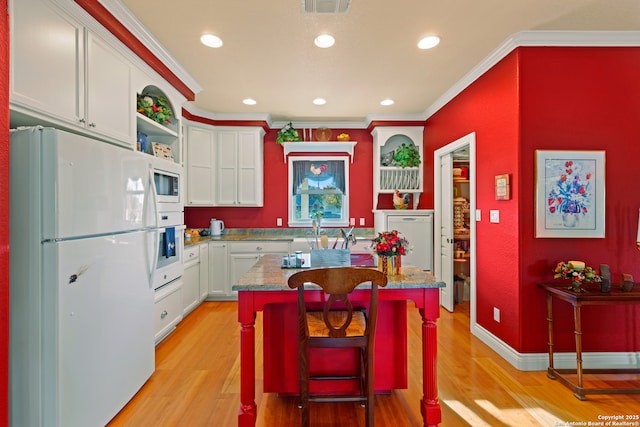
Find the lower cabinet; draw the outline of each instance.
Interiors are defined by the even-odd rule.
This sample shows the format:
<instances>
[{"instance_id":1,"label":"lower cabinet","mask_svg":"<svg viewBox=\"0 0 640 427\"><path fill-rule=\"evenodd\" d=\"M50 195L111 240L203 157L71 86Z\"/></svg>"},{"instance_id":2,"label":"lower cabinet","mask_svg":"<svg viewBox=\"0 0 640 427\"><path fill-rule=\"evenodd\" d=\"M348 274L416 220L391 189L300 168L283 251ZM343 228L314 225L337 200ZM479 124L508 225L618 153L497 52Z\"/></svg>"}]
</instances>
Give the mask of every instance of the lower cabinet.
<instances>
[{"instance_id":1,"label":"lower cabinet","mask_svg":"<svg viewBox=\"0 0 640 427\"><path fill-rule=\"evenodd\" d=\"M178 279L158 289L155 293L155 307L154 314L155 318L154 322L155 330L155 343L157 344L175 329L176 324L182 320L183 316L183 310L182 289L183 279Z\"/></svg>"},{"instance_id":2,"label":"lower cabinet","mask_svg":"<svg viewBox=\"0 0 640 427\"><path fill-rule=\"evenodd\" d=\"M200 302L200 245L189 246L184 248L184 269L183 278L182 301L183 315L187 314L195 308Z\"/></svg>"},{"instance_id":3,"label":"lower cabinet","mask_svg":"<svg viewBox=\"0 0 640 427\"><path fill-rule=\"evenodd\" d=\"M236 284L238 279L245 273L258 261L261 256L268 254L274 254L282 256L288 255L289 251L289 242L283 241L244 241L242 242L230 242L229 247L229 271L230 269L229 280L230 286Z\"/></svg>"},{"instance_id":4,"label":"lower cabinet","mask_svg":"<svg viewBox=\"0 0 640 427\"><path fill-rule=\"evenodd\" d=\"M200 261L199 266L199 302L201 302L207 298L209 291L209 243L199 244L199 257Z\"/></svg>"},{"instance_id":5,"label":"lower cabinet","mask_svg":"<svg viewBox=\"0 0 640 427\"><path fill-rule=\"evenodd\" d=\"M208 256L209 262L208 298L217 300L228 299L233 299L238 297L232 295L228 277L228 263L227 252L228 244L220 242L210 242L208 248L209 252Z\"/></svg>"}]
</instances>

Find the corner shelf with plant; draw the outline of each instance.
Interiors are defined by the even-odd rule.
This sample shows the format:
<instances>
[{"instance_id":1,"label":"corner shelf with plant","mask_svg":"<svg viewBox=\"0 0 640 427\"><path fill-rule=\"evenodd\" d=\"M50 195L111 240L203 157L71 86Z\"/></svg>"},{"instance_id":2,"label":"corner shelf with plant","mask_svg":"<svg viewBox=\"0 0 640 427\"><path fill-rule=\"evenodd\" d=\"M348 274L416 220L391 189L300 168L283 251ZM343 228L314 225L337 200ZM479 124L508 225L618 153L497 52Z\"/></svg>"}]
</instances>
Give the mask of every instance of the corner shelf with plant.
<instances>
[{"instance_id":1,"label":"corner shelf with plant","mask_svg":"<svg viewBox=\"0 0 640 427\"><path fill-rule=\"evenodd\" d=\"M382 160L380 168L380 189L382 193L393 192L396 190L404 191L421 190L421 178L420 171L421 159L419 149L413 144L402 143L394 152L387 153L386 160Z\"/></svg>"}]
</instances>

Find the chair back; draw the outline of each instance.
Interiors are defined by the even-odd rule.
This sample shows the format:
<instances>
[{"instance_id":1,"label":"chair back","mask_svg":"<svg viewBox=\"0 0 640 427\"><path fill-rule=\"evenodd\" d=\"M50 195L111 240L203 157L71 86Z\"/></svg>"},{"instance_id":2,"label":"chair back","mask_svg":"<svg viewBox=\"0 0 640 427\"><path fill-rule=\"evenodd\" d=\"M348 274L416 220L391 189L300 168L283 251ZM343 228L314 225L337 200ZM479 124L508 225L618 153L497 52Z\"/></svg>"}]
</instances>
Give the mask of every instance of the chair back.
<instances>
[{"instance_id":1,"label":"chair back","mask_svg":"<svg viewBox=\"0 0 640 427\"><path fill-rule=\"evenodd\" d=\"M376 326L378 305L378 287L384 287L387 283L387 276L380 271L369 268L348 266L350 267L331 267L305 270L293 274L288 280L288 287L298 290L298 310L299 332L301 337L309 338L309 326L307 320L308 303L305 299L305 284L314 284L318 286L329 296L325 301L322 312L324 323L329 332L327 337L334 338L347 338L347 332L353 318L354 307L351 295L354 289L361 285L370 283L371 288L366 319L366 327L363 335L368 339L374 335ZM331 316L337 311L341 312L340 324L336 324L336 316Z\"/></svg>"}]
</instances>

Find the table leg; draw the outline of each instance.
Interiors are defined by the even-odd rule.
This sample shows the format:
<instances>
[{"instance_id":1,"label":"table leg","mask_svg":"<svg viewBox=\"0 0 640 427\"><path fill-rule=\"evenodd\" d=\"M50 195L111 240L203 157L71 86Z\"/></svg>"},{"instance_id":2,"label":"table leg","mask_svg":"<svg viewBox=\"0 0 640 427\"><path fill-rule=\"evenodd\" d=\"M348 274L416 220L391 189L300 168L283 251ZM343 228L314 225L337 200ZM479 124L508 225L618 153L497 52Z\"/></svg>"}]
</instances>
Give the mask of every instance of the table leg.
<instances>
[{"instance_id":1,"label":"table leg","mask_svg":"<svg viewBox=\"0 0 640 427\"><path fill-rule=\"evenodd\" d=\"M577 389L574 394L578 399L582 400L586 400L583 388L583 377L582 354L582 343L581 336L582 338L581 325L581 317L580 304L576 303L574 306L574 317L576 353L577 372Z\"/></svg>"},{"instance_id":2,"label":"table leg","mask_svg":"<svg viewBox=\"0 0 640 427\"><path fill-rule=\"evenodd\" d=\"M554 347L553 338L553 326L552 303L552 295L549 293L547 293L547 310L548 332L548 345L549 363L547 372L547 376L552 379L556 378L552 371L554 368L554 354L553 345Z\"/></svg>"},{"instance_id":3,"label":"table leg","mask_svg":"<svg viewBox=\"0 0 640 427\"><path fill-rule=\"evenodd\" d=\"M421 411L425 427L436 426L441 422L441 410L438 399L437 390L437 326L436 321L426 318L424 309L419 309L422 318L423 366L423 397L421 401Z\"/></svg>"},{"instance_id":4,"label":"table leg","mask_svg":"<svg viewBox=\"0 0 640 427\"><path fill-rule=\"evenodd\" d=\"M255 400L255 323L256 313L242 310L239 310L239 320L241 325L240 338L240 406L238 417L238 427L253 427L256 423L257 412Z\"/></svg>"}]
</instances>

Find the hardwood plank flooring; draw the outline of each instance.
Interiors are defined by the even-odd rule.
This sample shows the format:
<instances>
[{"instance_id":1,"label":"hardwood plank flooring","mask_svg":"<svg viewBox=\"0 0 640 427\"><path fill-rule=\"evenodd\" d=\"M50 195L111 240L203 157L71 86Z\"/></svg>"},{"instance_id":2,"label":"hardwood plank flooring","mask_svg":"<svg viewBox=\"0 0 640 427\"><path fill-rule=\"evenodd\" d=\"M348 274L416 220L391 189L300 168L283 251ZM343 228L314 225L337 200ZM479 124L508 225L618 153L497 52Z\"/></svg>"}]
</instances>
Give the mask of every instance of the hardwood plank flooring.
<instances>
[{"instance_id":1,"label":"hardwood plank flooring","mask_svg":"<svg viewBox=\"0 0 640 427\"><path fill-rule=\"evenodd\" d=\"M438 387L444 427L471 426L475 427L580 425L600 422L599 416L640 416L640 395L590 395L587 401L578 401L567 387L546 377L546 372L523 372L516 369L469 333L468 304L462 303L453 314L442 309L438 325ZM205 302L184 319L173 333L156 347L156 371L139 392L110 423L109 427L130 426L142 427L199 426L236 427L239 404L239 326L237 322L237 304L233 302ZM418 403L421 396L421 321L416 309L409 303L408 323L409 367L409 388L376 397L375 418L376 426L415 427L423 425ZM283 427L300 425L296 399L262 393L262 318L259 313L256 322L256 402L258 408L258 427ZM311 408L312 426L351 426L364 425L364 409L355 404L313 404ZM638 384L638 375L630 375L628 380ZM613 381L603 375L600 381Z\"/></svg>"}]
</instances>

